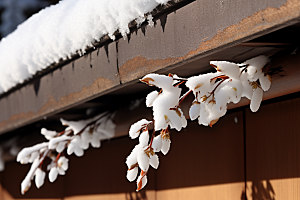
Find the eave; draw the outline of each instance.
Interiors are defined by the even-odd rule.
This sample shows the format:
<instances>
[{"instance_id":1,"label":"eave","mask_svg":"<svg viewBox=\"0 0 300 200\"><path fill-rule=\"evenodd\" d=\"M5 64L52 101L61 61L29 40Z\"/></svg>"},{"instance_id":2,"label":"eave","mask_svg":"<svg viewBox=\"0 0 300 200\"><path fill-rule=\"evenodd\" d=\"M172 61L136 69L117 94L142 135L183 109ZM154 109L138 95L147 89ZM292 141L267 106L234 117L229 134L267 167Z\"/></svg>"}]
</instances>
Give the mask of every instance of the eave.
<instances>
[{"instance_id":1,"label":"eave","mask_svg":"<svg viewBox=\"0 0 300 200\"><path fill-rule=\"evenodd\" d=\"M117 99L133 99L145 90L150 90L147 86L138 83L138 79L151 72L168 73L176 73L180 76L189 76L210 70L208 61L212 59L217 60L227 60L239 62L260 54L273 55L280 50L291 49L298 46L297 37L291 37L285 32L263 40L253 40L270 33L300 23L300 2L296 0L252 1L244 1L234 2L222 1L218 4L208 0L203 1L179 1L180 4L171 4L155 14L155 27L151 28L144 23L140 29L133 29L131 33L126 40L120 38L114 42L104 38L99 44L95 44L95 49L91 48L86 55L80 57L76 54L71 60L63 61L16 88L2 95L0 102L0 134L5 133L47 118L59 118L61 111L92 107L96 104L104 110L108 103L117 103L109 100L112 95ZM298 65L299 59L297 55L285 55L277 58L272 66L275 70L280 66L284 66L285 77L278 76L274 78L271 90L264 95L264 100L295 92L300 91L300 73ZM119 135L124 135L125 128ZM244 102L239 105L248 104ZM286 38L277 38L282 36Z\"/></svg>"}]
</instances>

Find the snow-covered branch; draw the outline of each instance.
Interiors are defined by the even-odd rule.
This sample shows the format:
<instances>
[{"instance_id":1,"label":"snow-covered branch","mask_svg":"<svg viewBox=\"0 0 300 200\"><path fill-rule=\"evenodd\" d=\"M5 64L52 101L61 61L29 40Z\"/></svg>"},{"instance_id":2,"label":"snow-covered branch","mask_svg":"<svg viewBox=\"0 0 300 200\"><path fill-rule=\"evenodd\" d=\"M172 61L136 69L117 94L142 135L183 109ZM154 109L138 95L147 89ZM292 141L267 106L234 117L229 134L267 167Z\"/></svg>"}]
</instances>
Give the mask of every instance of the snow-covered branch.
<instances>
[{"instance_id":1,"label":"snow-covered branch","mask_svg":"<svg viewBox=\"0 0 300 200\"><path fill-rule=\"evenodd\" d=\"M146 107L152 107L153 113L153 120L142 119L131 125L129 132L131 139L139 138L139 143L135 146L129 155L126 160L127 169L127 180L132 181L137 180L137 191L141 190L147 183L147 174L150 166L157 169L159 165L159 151L166 155L169 151L171 143L170 129L175 129L180 131L187 126L187 121L180 107L187 96L193 93L194 99L189 111L189 117L192 121L198 119L198 124L212 127L227 111L227 104L232 102L237 104L243 96L251 100L250 108L254 113L259 109L263 95L263 91L267 91L270 88L271 80L268 74L269 61L268 57L262 55L246 61L240 64L224 61L210 61L211 66L215 68L217 72L204 74L187 78L181 78L176 75L169 75L149 74L143 77L140 81L152 86L160 87L160 90L151 92L146 96ZM48 141L31 147L25 148L18 154L17 161L23 164L32 163L30 170L21 185L21 191L23 194L29 189L32 179L35 178L35 183L38 188L42 186L46 175L45 171L49 171L49 179L51 183L56 180L58 175L64 175L68 167L68 160L64 155L64 151L69 155L73 153L78 156L82 156L84 152L90 145L93 147L100 147L100 141L114 136L114 131L115 125L112 120L114 114L107 112L87 120L73 121L69 121L61 119L61 124L68 126L64 131L60 132L52 131L42 128L41 132ZM46 158L50 158L51 161L47 168L42 166ZM188 92L183 93L181 88L185 85Z\"/></svg>"},{"instance_id":2,"label":"snow-covered branch","mask_svg":"<svg viewBox=\"0 0 300 200\"><path fill-rule=\"evenodd\" d=\"M30 187L32 179L35 177L35 183L38 189L43 185L46 174L43 168L43 163L46 158L51 158L51 163L47 166L46 171L49 171L49 178L50 182L54 182L57 178L58 175L64 175L68 167L68 159L64 155L64 150L67 149L67 154L70 155L73 153L77 156L81 157L84 153L84 150L88 149L90 145L95 148L99 148L101 144L100 141L106 139L112 138L115 133L115 125L112 120L115 114L113 113L106 112L88 120L72 121L61 119L63 125L68 127L62 132L51 131L44 128L41 129L41 134L44 135L48 142L44 142L33 146L22 149L17 156L17 161L23 164L32 163L30 170L21 184L21 191L23 195Z\"/></svg>"},{"instance_id":3,"label":"snow-covered branch","mask_svg":"<svg viewBox=\"0 0 300 200\"><path fill-rule=\"evenodd\" d=\"M137 192L147 184L147 173L150 165L157 170L159 161L157 153L161 151L165 156L168 152L171 144L169 129L175 129L179 131L187 126L187 121L180 107L181 104L189 94L193 93L195 98L189 110L189 115L191 120L198 119L198 124L212 127L227 111L227 104L231 102L238 103L243 96L251 100L250 107L251 111L255 112L259 109L263 95L263 91L267 91L270 87L271 83L271 79L268 73L268 69L265 69L269 61L268 57L262 55L246 61L240 64L224 61L211 61L210 65L216 69L216 72L212 73L203 74L185 79L172 74L168 76L156 74L149 74L142 78L140 81L152 86L160 87L160 92L154 91L148 94L146 100L147 107L152 107L153 111L153 120L149 121L145 119L140 120L132 125L129 131L129 136L133 139L139 137L139 144L136 145L126 160L127 168L128 166L127 177L128 181L134 181L138 173L138 167L141 171L137 179ZM181 90L178 86L184 84L190 90L181 96ZM150 139L148 126L153 123L154 129ZM160 131L157 136L156 131Z\"/></svg>"}]
</instances>

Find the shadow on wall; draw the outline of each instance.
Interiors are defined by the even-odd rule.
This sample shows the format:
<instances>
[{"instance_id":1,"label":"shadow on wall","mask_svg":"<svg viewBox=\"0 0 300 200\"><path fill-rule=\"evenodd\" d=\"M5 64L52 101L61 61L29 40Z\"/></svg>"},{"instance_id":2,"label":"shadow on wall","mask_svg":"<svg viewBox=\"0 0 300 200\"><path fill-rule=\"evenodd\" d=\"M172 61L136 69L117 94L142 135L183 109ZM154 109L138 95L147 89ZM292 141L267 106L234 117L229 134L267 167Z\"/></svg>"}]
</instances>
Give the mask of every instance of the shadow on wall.
<instances>
[{"instance_id":1,"label":"shadow on wall","mask_svg":"<svg viewBox=\"0 0 300 200\"><path fill-rule=\"evenodd\" d=\"M251 192L251 194L252 200L275 200L275 192L269 180L265 180L267 181L253 181L251 187L252 194Z\"/></svg>"},{"instance_id":2,"label":"shadow on wall","mask_svg":"<svg viewBox=\"0 0 300 200\"><path fill-rule=\"evenodd\" d=\"M265 180L261 181L253 181L250 188L247 188L247 193L250 193L247 195L245 191L242 191L241 198L241 200L249 200L247 199L256 200L275 200L275 192L273 187L269 180ZM248 196L249 198L246 197Z\"/></svg>"},{"instance_id":3,"label":"shadow on wall","mask_svg":"<svg viewBox=\"0 0 300 200\"><path fill-rule=\"evenodd\" d=\"M142 191L136 192L126 193L126 200L146 200L148 199L146 194L145 190L140 190Z\"/></svg>"}]
</instances>

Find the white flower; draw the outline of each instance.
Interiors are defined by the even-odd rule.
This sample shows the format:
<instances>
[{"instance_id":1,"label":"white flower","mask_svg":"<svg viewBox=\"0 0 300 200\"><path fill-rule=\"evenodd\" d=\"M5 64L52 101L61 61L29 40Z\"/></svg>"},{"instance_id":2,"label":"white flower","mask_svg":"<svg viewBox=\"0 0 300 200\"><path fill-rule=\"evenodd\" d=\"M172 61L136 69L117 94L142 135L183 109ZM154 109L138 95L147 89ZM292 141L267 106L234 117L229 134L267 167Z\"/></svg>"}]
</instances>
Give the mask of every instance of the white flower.
<instances>
[{"instance_id":1,"label":"white flower","mask_svg":"<svg viewBox=\"0 0 300 200\"><path fill-rule=\"evenodd\" d=\"M248 65L247 69L248 79L251 81L255 81L259 78L260 78L263 73L262 70L265 65L269 62L269 58L267 56L261 55L256 57L255 57L248 60L243 63L243 64Z\"/></svg>"},{"instance_id":2,"label":"white flower","mask_svg":"<svg viewBox=\"0 0 300 200\"><path fill-rule=\"evenodd\" d=\"M142 119L137 122L131 125L129 132L129 137L130 135L131 139L134 139L138 137L141 131L147 127L147 126L152 122L145 119Z\"/></svg>"},{"instance_id":3,"label":"white flower","mask_svg":"<svg viewBox=\"0 0 300 200\"><path fill-rule=\"evenodd\" d=\"M201 110L200 103L196 100L194 100L189 110L189 115L191 120L194 120L199 117L200 113L200 108Z\"/></svg>"},{"instance_id":4,"label":"white flower","mask_svg":"<svg viewBox=\"0 0 300 200\"><path fill-rule=\"evenodd\" d=\"M187 122L185 116L183 114L182 110L179 108L178 108L174 110L170 110L166 116L167 119L166 120L170 126L170 128L174 128L178 131L179 131L187 126ZM169 122L168 120L169 118Z\"/></svg>"},{"instance_id":5,"label":"white flower","mask_svg":"<svg viewBox=\"0 0 300 200\"><path fill-rule=\"evenodd\" d=\"M127 176L126 174L127 179L131 182L135 180L137 176L138 172L138 167L136 167L132 169L128 169L127 172Z\"/></svg>"},{"instance_id":6,"label":"white flower","mask_svg":"<svg viewBox=\"0 0 300 200\"><path fill-rule=\"evenodd\" d=\"M74 152L76 156L80 157L83 156L84 152L82 148L82 142L80 136L79 137L78 135L74 137L69 144L68 147L67 151L68 155L70 155Z\"/></svg>"},{"instance_id":7,"label":"white flower","mask_svg":"<svg viewBox=\"0 0 300 200\"><path fill-rule=\"evenodd\" d=\"M227 111L227 104L232 102L236 103L240 102L241 97L246 97L251 100L250 108L253 112L257 111L262 100L263 91L267 91L270 87L271 81L270 76L263 72L263 68L269 60L266 56L259 56L240 64L224 61L211 61L210 63L218 72L204 74L197 76L191 77L186 80L171 75L168 76L155 74L148 74L140 80L151 86L155 86L161 88L160 92L154 91L148 94L146 100L146 107L153 107L154 131L162 130L160 134L153 138L148 146L149 138L148 125L141 120L132 126L130 130L130 137L133 139L139 136L142 131L138 143L127 158L126 162L128 169L127 174L127 178L130 182L136 179L138 170L140 166L141 172L137 179L137 192L147 184L147 174L150 164L153 168L157 169L159 165L159 159L155 152L161 151L164 155L169 152L171 142L169 132L169 128L173 128L179 131L188 124L180 108L181 103L189 93L193 92L195 98L189 110L190 119L194 120L198 118L198 123L207 126L213 126ZM186 85L190 90L180 97L181 89L176 86L186 81Z\"/></svg>"},{"instance_id":8,"label":"white flower","mask_svg":"<svg viewBox=\"0 0 300 200\"><path fill-rule=\"evenodd\" d=\"M171 140L167 138L163 138L162 143L162 145L161 152L165 155L169 152L170 148Z\"/></svg>"},{"instance_id":9,"label":"white flower","mask_svg":"<svg viewBox=\"0 0 300 200\"><path fill-rule=\"evenodd\" d=\"M59 142L56 147L56 151L59 153L60 153L65 149L67 142L68 141L61 141L63 142Z\"/></svg>"},{"instance_id":10,"label":"white flower","mask_svg":"<svg viewBox=\"0 0 300 200\"><path fill-rule=\"evenodd\" d=\"M147 183L147 176L142 173L141 174L138 178L137 181L137 190L135 191L138 191L145 187Z\"/></svg>"},{"instance_id":11,"label":"white flower","mask_svg":"<svg viewBox=\"0 0 300 200\"><path fill-rule=\"evenodd\" d=\"M156 169L158 168L159 164L159 159L157 155L155 153L152 157L151 155L150 158L149 162L152 167Z\"/></svg>"},{"instance_id":12,"label":"white flower","mask_svg":"<svg viewBox=\"0 0 300 200\"><path fill-rule=\"evenodd\" d=\"M68 169L68 161L69 161L66 157L62 156L58 159L57 164L57 170L60 175L64 175L66 170Z\"/></svg>"},{"instance_id":13,"label":"white flower","mask_svg":"<svg viewBox=\"0 0 300 200\"><path fill-rule=\"evenodd\" d=\"M56 136L57 134L57 132L55 131L47 130L46 128L42 128L41 130L41 134L44 135L45 138L49 140Z\"/></svg>"},{"instance_id":14,"label":"white flower","mask_svg":"<svg viewBox=\"0 0 300 200\"><path fill-rule=\"evenodd\" d=\"M47 142L43 142L45 143L42 143L35 145L34 146L25 148L20 151L17 156L17 162L20 162L22 164L27 164L28 162L32 163L35 159L32 158L36 158L39 153L40 150L48 146L49 143Z\"/></svg>"},{"instance_id":15,"label":"white flower","mask_svg":"<svg viewBox=\"0 0 300 200\"><path fill-rule=\"evenodd\" d=\"M144 147L146 148L140 149L137 153L137 162L141 170L146 171L148 171L149 165L150 164L149 157L146 153L145 150L149 147Z\"/></svg>"},{"instance_id":16,"label":"white flower","mask_svg":"<svg viewBox=\"0 0 300 200\"><path fill-rule=\"evenodd\" d=\"M216 77L219 75L216 73L209 73L205 74L202 74L198 76L194 76L187 79L189 80L186 82L186 86L191 90L192 90L198 102L200 102L202 97L207 96L209 96L213 89L214 81L211 81L211 79Z\"/></svg>"},{"instance_id":17,"label":"white flower","mask_svg":"<svg viewBox=\"0 0 300 200\"><path fill-rule=\"evenodd\" d=\"M155 86L163 89L164 90L169 90L173 87L172 82L173 84L173 78L168 76L157 74L149 74L145 76L139 81L146 83L151 86Z\"/></svg>"},{"instance_id":18,"label":"white flower","mask_svg":"<svg viewBox=\"0 0 300 200\"><path fill-rule=\"evenodd\" d=\"M142 144L140 145L144 147L148 145L149 139L149 134L148 130L144 130L146 131L143 131L139 138L139 143Z\"/></svg>"},{"instance_id":19,"label":"white flower","mask_svg":"<svg viewBox=\"0 0 300 200\"><path fill-rule=\"evenodd\" d=\"M97 124L101 124L95 129L94 130L94 134L98 135L96 137L100 139L101 140L109 139L113 137L114 137L115 133L115 129L116 125L113 121L112 118L114 117L114 113L113 115L107 115L107 116L100 119L97 123ZM91 143L94 148L93 143L96 140L92 140L94 141Z\"/></svg>"},{"instance_id":20,"label":"white flower","mask_svg":"<svg viewBox=\"0 0 300 200\"><path fill-rule=\"evenodd\" d=\"M260 88L258 87L254 90L253 95L251 99L250 108L252 112L256 112L259 108L262 100L263 94L263 90Z\"/></svg>"},{"instance_id":21,"label":"white flower","mask_svg":"<svg viewBox=\"0 0 300 200\"><path fill-rule=\"evenodd\" d=\"M66 145L66 141L71 140L71 137L66 135L61 135L61 136L53 138L50 139L49 142L48 148L51 149L57 149L58 151L59 154L64 148L65 143ZM63 144L60 144L61 143Z\"/></svg>"},{"instance_id":22,"label":"white flower","mask_svg":"<svg viewBox=\"0 0 300 200\"><path fill-rule=\"evenodd\" d=\"M68 121L61 118L60 120L61 120L62 125L70 127L71 130L73 130L74 135L78 134L79 132L83 130L90 121L92 121L92 119L87 120L73 121Z\"/></svg>"},{"instance_id":23,"label":"white flower","mask_svg":"<svg viewBox=\"0 0 300 200\"><path fill-rule=\"evenodd\" d=\"M50 170L49 175L49 180L50 182L54 182L57 178L58 174L58 171L56 167L52 167Z\"/></svg>"},{"instance_id":24,"label":"white flower","mask_svg":"<svg viewBox=\"0 0 300 200\"><path fill-rule=\"evenodd\" d=\"M162 139L163 141L161 134L157 135L159 136L154 137L153 141L152 146L154 152L158 152L161 151L162 145Z\"/></svg>"},{"instance_id":25,"label":"white flower","mask_svg":"<svg viewBox=\"0 0 300 200\"><path fill-rule=\"evenodd\" d=\"M152 107L154 101L159 95L160 94L156 91L153 91L149 93L146 98L146 106L148 107Z\"/></svg>"},{"instance_id":26,"label":"white flower","mask_svg":"<svg viewBox=\"0 0 300 200\"><path fill-rule=\"evenodd\" d=\"M35 183L37 187L38 188L39 188L44 184L44 180L46 175L46 173L39 168L37 168L37 170L35 172Z\"/></svg>"},{"instance_id":27,"label":"white flower","mask_svg":"<svg viewBox=\"0 0 300 200\"><path fill-rule=\"evenodd\" d=\"M90 143L95 148L99 148L101 144L100 142L100 138L99 135L101 135L94 132L94 131L90 129L90 130L88 129L86 130L81 134L82 146L83 149L88 149Z\"/></svg>"},{"instance_id":28,"label":"white flower","mask_svg":"<svg viewBox=\"0 0 300 200\"><path fill-rule=\"evenodd\" d=\"M135 146L131 153L130 154L126 159L126 164L128 168L127 174L126 176L129 181L132 181L136 179L138 171L138 166L143 172L147 172L149 168L149 164L150 165L155 168L157 168L159 163L158 158L158 156L154 153L153 149L148 146L149 140L149 135L148 130L144 131L143 131L139 138L139 144Z\"/></svg>"},{"instance_id":29,"label":"white flower","mask_svg":"<svg viewBox=\"0 0 300 200\"><path fill-rule=\"evenodd\" d=\"M214 67L216 70L222 74L229 76L230 78L239 79L240 71L239 66L238 64L226 61L210 61L210 65Z\"/></svg>"},{"instance_id":30,"label":"white flower","mask_svg":"<svg viewBox=\"0 0 300 200\"><path fill-rule=\"evenodd\" d=\"M269 62L269 58L266 56L262 55L248 60L243 63L248 65L246 74L248 75L247 77L250 82L253 82L258 80L259 79L260 84L263 91L267 91L270 87L271 83L271 77L263 72L263 67Z\"/></svg>"},{"instance_id":31,"label":"white flower","mask_svg":"<svg viewBox=\"0 0 300 200\"><path fill-rule=\"evenodd\" d=\"M139 144L137 145L136 145L130 154L126 159L126 162L125 162L128 168L127 174L127 178L130 182L131 181L135 180L137 175L138 169L138 165L137 156L140 151L143 151L143 147Z\"/></svg>"}]
</instances>

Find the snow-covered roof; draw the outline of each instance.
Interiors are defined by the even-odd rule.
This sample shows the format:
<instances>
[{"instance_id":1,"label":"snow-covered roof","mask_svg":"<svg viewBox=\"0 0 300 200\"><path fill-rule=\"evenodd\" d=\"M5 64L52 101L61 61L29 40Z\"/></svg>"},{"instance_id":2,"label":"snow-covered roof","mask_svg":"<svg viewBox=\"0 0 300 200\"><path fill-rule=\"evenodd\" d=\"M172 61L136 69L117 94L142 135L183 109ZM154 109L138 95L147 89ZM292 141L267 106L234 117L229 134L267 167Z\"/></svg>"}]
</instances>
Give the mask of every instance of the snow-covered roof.
<instances>
[{"instance_id":1,"label":"snow-covered roof","mask_svg":"<svg viewBox=\"0 0 300 200\"><path fill-rule=\"evenodd\" d=\"M1 40L0 45L0 93L6 92L13 87L36 74L37 72L46 68L52 64L59 62L60 59L69 59L73 54L80 53L85 53L86 47L92 46L93 42L99 41L101 37L108 35L111 39L115 39L114 32L119 31L124 38L129 32L128 24L135 19L138 24L145 21L145 14L150 12L156 7L161 4L166 4L168 0L128 0L124 1L114 0L64 0L55 5L45 8L20 25L16 30L6 37ZM147 19L151 21L151 14Z\"/></svg>"}]
</instances>

